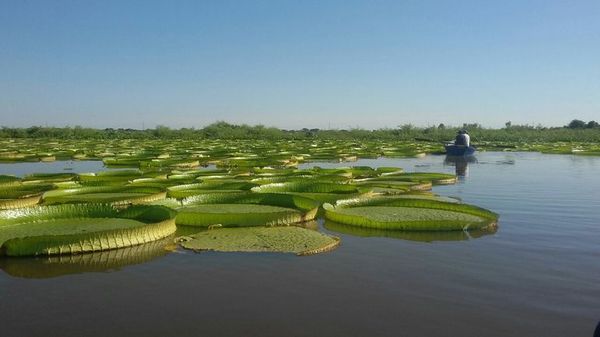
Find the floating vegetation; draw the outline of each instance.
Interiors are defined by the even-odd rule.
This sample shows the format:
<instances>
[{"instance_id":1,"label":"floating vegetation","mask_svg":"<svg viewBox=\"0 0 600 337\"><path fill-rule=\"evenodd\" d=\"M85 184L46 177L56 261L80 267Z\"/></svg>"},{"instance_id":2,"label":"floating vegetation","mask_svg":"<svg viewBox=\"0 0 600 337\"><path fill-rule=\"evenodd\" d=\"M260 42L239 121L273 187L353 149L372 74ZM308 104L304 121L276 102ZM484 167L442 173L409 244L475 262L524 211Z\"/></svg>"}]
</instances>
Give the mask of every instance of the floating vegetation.
<instances>
[{"instance_id":1,"label":"floating vegetation","mask_svg":"<svg viewBox=\"0 0 600 337\"><path fill-rule=\"evenodd\" d=\"M302 255L334 249L340 240L318 232L317 219L321 213L327 220L326 227L340 232L363 236L382 236L422 241L459 240L494 232L497 215L489 211L430 193L432 186L456 183L456 176L442 173L406 172L396 167L351 166L331 168L316 167L300 169L298 165L309 162L352 162L362 158L395 157L417 157L440 151L440 145L425 142L293 140L279 142L226 140L108 140L100 142L91 140L46 142L20 139L0 142L5 148L0 154L0 162L71 160L100 160L112 170L77 174L69 172L32 174L21 177L0 175L0 253L9 256L36 255L73 255L133 246L167 237L176 231L186 239L180 243L186 248L198 250L291 252ZM81 255L72 259L39 259L43 269L49 266L68 266L63 261L89 261ZM598 150L590 147L579 148L583 153Z\"/></svg>"},{"instance_id":2,"label":"floating vegetation","mask_svg":"<svg viewBox=\"0 0 600 337\"><path fill-rule=\"evenodd\" d=\"M7 182L2 186L0 188L0 210L32 206L37 205L40 201L44 192L53 189L55 185L41 182L24 182L20 180Z\"/></svg>"},{"instance_id":3,"label":"floating vegetation","mask_svg":"<svg viewBox=\"0 0 600 337\"><path fill-rule=\"evenodd\" d=\"M301 139L276 141L261 139L78 139L63 139L59 140L16 138L18 139L0 139L0 163L31 162L63 160L101 160L107 167L140 169L144 171L153 170L189 170L213 165L223 169L286 168L294 168L303 163L319 161L338 162L351 162L359 159L385 157L419 157L443 152L443 144L430 140L422 139L418 141L383 139L364 139L359 142L349 139ZM574 141L568 142L543 142L487 141L481 138L477 143L478 151L534 151L547 153L583 155L600 155L600 147L597 142Z\"/></svg>"},{"instance_id":4,"label":"floating vegetation","mask_svg":"<svg viewBox=\"0 0 600 337\"><path fill-rule=\"evenodd\" d=\"M251 189L255 192L289 192L312 193L358 193L359 191L357 186L349 184L306 181L302 182L273 183Z\"/></svg>"},{"instance_id":5,"label":"floating vegetation","mask_svg":"<svg viewBox=\"0 0 600 337\"><path fill-rule=\"evenodd\" d=\"M450 202L446 200L439 199L400 197L375 197L340 201L334 206L330 204L324 204L325 218L339 223L361 227L383 229L414 231L443 231L480 229L496 225L498 215L485 209L455 201Z\"/></svg>"},{"instance_id":6,"label":"floating vegetation","mask_svg":"<svg viewBox=\"0 0 600 337\"><path fill-rule=\"evenodd\" d=\"M199 251L242 252L271 252L294 253L298 255L309 255L321 253L335 249L339 244L339 239L313 230L292 226L287 227L264 227L242 228L234 229L228 228L208 230L188 237L184 237L180 238L181 246L188 249Z\"/></svg>"},{"instance_id":7,"label":"floating vegetation","mask_svg":"<svg viewBox=\"0 0 600 337\"><path fill-rule=\"evenodd\" d=\"M0 211L0 255L16 256L35 255L51 255L72 254L106 250L136 245L157 240L173 234L176 229L172 210L159 206L133 206L124 210L118 210L109 205L101 204L72 204L68 205L42 206L35 208L24 208Z\"/></svg>"},{"instance_id":8,"label":"floating vegetation","mask_svg":"<svg viewBox=\"0 0 600 337\"><path fill-rule=\"evenodd\" d=\"M159 188L147 187L125 186L98 186L96 187L84 187L69 189L60 189L46 192L43 196L43 200L45 204L73 203L110 203L115 205L139 204L148 203L166 198L167 193Z\"/></svg>"},{"instance_id":9,"label":"floating vegetation","mask_svg":"<svg viewBox=\"0 0 600 337\"><path fill-rule=\"evenodd\" d=\"M174 198L183 198L199 194L205 193L208 191L236 191L249 190L257 185L257 184L245 181L226 180L222 179L218 181L209 181L201 183L172 186L168 188L168 196Z\"/></svg>"},{"instance_id":10,"label":"floating vegetation","mask_svg":"<svg viewBox=\"0 0 600 337\"><path fill-rule=\"evenodd\" d=\"M302 216L299 211L292 209L280 207L263 205L239 204L213 204L207 205L190 206L180 209L177 218L177 224L191 226L203 226L207 227L212 225L237 226L283 225L302 221Z\"/></svg>"},{"instance_id":11,"label":"floating vegetation","mask_svg":"<svg viewBox=\"0 0 600 337\"><path fill-rule=\"evenodd\" d=\"M17 185L20 183L21 179L15 176L9 175L0 175L0 187L4 187Z\"/></svg>"},{"instance_id":12,"label":"floating vegetation","mask_svg":"<svg viewBox=\"0 0 600 337\"><path fill-rule=\"evenodd\" d=\"M425 242L452 241L462 241L479 238L488 235L496 234L497 226L489 226L482 229L475 229L467 231L417 231L395 230L383 229L360 227L352 225L346 225L327 220L324 224L324 228L331 231L344 234L361 237L381 237L398 239L410 241Z\"/></svg>"},{"instance_id":13,"label":"floating vegetation","mask_svg":"<svg viewBox=\"0 0 600 337\"><path fill-rule=\"evenodd\" d=\"M243 192L236 193L210 193L190 198L183 201L183 207L179 209L176 221L177 225L198 226L208 227L214 225L242 227L247 226L260 226L287 225L307 221L314 219L319 207L319 203L311 199L300 196L268 193L263 194Z\"/></svg>"},{"instance_id":14,"label":"floating vegetation","mask_svg":"<svg viewBox=\"0 0 600 337\"><path fill-rule=\"evenodd\" d=\"M115 271L130 265L145 263L166 255L176 248L171 237L139 245L110 250L70 255L58 255L27 257L8 257L0 258L0 269L10 275L15 277L40 279L56 277L73 274L77 274L91 272L100 272Z\"/></svg>"}]
</instances>

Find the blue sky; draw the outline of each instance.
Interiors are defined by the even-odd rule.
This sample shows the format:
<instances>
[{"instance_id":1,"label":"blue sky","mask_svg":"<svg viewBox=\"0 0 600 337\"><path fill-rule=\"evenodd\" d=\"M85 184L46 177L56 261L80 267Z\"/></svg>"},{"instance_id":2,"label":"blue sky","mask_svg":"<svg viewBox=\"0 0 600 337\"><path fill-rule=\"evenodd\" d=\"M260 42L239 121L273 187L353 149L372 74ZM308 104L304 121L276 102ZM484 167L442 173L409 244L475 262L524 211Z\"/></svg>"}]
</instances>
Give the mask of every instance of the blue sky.
<instances>
[{"instance_id":1,"label":"blue sky","mask_svg":"<svg viewBox=\"0 0 600 337\"><path fill-rule=\"evenodd\" d=\"M146 1L40 1L0 0L0 126L28 126L33 125L149 128L159 124L175 127L199 127L218 120L292 128L378 128L410 123L421 126L473 122L493 127L503 126L505 122L552 125L564 125L572 119L600 120L600 1L524 1L441 1L416 0L412 1L284 1Z\"/></svg>"}]
</instances>

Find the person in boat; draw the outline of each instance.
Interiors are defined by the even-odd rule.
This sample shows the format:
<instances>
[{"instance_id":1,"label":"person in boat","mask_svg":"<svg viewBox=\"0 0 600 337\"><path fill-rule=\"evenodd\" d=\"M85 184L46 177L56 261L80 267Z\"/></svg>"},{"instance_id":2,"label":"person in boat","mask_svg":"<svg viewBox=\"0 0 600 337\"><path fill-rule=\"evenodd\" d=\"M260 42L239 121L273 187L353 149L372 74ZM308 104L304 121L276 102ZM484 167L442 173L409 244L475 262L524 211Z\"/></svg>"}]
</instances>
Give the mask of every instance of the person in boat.
<instances>
[{"instance_id":1,"label":"person in boat","mask_svg":"<svg viewBox=\"0 0 600 337\"><path fill-rule=\"evenodd\" d=\"M467 131L463 129L464 130L459 130L455 139L454 145L460 145L468 147L470 146L470 136L469 136Z\"/></svg>"},{"instance_id":2,"label":"person in boat","mask_svg":"<svg viewBox=\"0 0 600 337\"><path fill-rule=\"evenodd\" d=\"M466 147L470 147L470 137L467 131L468 130L463 129L462 131L463 131L464 142Z\"/></svg>"},{"instance_id":3,"label":"person in boat","mask_svg":"<svg viewBox=\"0 0 600 337\"><path fill-rule=\"evenodd\" d=\"M464 146L465 144L465 138L463 132L463 130L459 130L457 133L454 143L454 145Z\"/></svg>"}]
</instances>

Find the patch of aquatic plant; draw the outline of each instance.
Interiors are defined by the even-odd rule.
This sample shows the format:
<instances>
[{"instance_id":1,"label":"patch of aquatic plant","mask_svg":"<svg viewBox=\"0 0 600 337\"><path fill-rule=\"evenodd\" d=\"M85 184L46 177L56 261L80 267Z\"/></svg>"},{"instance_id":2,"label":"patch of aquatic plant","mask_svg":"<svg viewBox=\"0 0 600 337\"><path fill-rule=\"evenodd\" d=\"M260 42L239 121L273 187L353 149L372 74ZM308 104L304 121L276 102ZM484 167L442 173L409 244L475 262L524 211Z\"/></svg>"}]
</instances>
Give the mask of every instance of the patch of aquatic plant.
<instances>
[{"instance_id":1,"label":"patch of aquatic plant","mask_svg":"<svg viewBox=\"0 0 600 337\"><path fill-rule=\"evenodd\" d=\"M341 200L334 206L330 204L324 204L325 217L329 220L344 224L370 228L402 230L431 231L466 230L479 229L496 225L498 215L482 208L454 201L450 202L442 200L423 198L393 197L376 197L374 198L360 198L352 200Z\"/></svg>"},{"instance_id":2,"label":"patch of aquatic plant","mask_svg":"<svg viewBox=\"0 0 600 337\"><path fill-rule=\"evenodd\" d=\"M78 175L78 181L85 185L101 185L103 186L111 184L116 185L123 184L138 178L142 177L143 173L138 170L114 170L110 171L104 171L96 173L82 173Z\"/></svg>"},{"instance_id":3,"label":"patch of aquatic plant","mask_svg":"<svg viewBox=\"0 0 600 337\"><path fill-rule=\"evenodd\" d=\"M73 173L36 173L32 174L27 174L22 180L23 183L56 183L74 181L77 177L77 175Z\"/></svg>"},{"instance_id":4,"label":"patch of aquatic plant","mask_svg":"<svg viewBox=\"0 0 600 337\"><path fill-rule=\"evenodd\" d=\"M408 192L412 190L430 190L432 186L431 183L421 183L405 181L383 180L365 180L356 182L355 183L361 192L366 192L371 191L386 194L393 194L404 193Z\"/></svg>"},{"instance_id":5,"label":"patch of aquatic plant","mask_svg":"<svg viewBox=\"0 0 600 337\"><path fill-rule=\"evenodd\" d=\"M21 179L15 176L9 175L0 175L0 187L10 186L20 184L18 183L22 180Z\"/></svg>"},{"instance_id":6,"label":"patch of aquatic plant","mask_svg":"<svg viewBox=\"0 0 600 337\"><path fill-rule=\"evenodd\" d=\"M361 158L376 158L383 155L409 157L435 152L440 145L419 142L296 140L286 142L205 140L199 141L180 140L170 141L156 140L85 141L74 143L60 141L25 145L21 142L10 143L3 155L12 160L48 160L65 158L103 160L106 166L120 168L96 173L69 173L35 174L24 177L0 176L0 196L5 195L22 214L43 210L54 215L40 218L21 217L18 222L5 228L2 249L6 254L40 254L75 253L105 248L104 237L113 238L128 232L142 233L142 228L158 223L169 222L159 233L166 233L176 222L185 236L205 235L216 232L238 243L246 236L251 241L261 237L258 233L271 227L306 224L313 220L321 209L327 218L358 228L421 230L442 230L473 229L492 225L498 217L489 211L424 192L434 185L457 182L454 175L431 173L404 173L401 168L356 166L329 168L315 167L298 170L298 164L317 160L329 162L351 162ZM306 239L303 234L287 237L284 231L267 231L269 245L276 246L276 241L289 242ZM118 238L108 249L127 245L130 239ZM153 212L168 212L166 220L154 221L161 216L150 216ZM69 216L70 207L75 207L85 214ZM315 250L305 248L284 250L299 253ZM109 212L103 215L95 213L95 206ZM32 206L28 212L20 207L28 205ZM261 230L245 232L247 228ZM20 247L14 243L24 241ZM30 196L36 199L25 202ZM199 167L210 165L206 170Z\"/></svg>"},{"instance_id":7,"label":"patch of aquatic plant","mask_svg":"<svg viewBox=\"0 0 600 337\"><path fill-rule=\"evenodd\" d=\"M167 208L159 206L135 206L122 210L118 210L109 205L101 204L66 204L68 205L45 206L0 211L0 253L8 256L72 254L121 248L153 241L163 238L175 232L174 212Z\"/></svg>"},{"instance_id":8,"label":"patch of aquatic plant","mask_svg":"<svg viewBox=\"0 0 600 337\"><path fill-rule=\"evenodd\" d=\"M166 198L166 193L161 188L149 187L121 186L96 186L94 187L88 187L61 189L49 191L43 194L43 200L44 204L75 203L111 203L116 205L137 204L148 203Z\"/></svg>"},{"instance_id":9,"label":"patch of aquatic plant","mask_svg":"<svg viewBox=\"0 0 600 337\"><path fill-rule=\"evenodd\" d=\"M41 256L31 257L8 257L0 258L0 268L6 273L14 277L41 279L57 277L67 275L91 272L101 272L116 271L128 266L144 263L164 256L176 248L171 237L133 246L102 251L78 254Z\"/></svg>"},{"instance_id":10,"label":"patch of aquatic plant","mask_svg":"<svg viewBox=\"0 0 600 337\"><path fill-rule=\"evenodd\" d=\"M422 172L412 172L410 173L401 173L390 175L386 175L362 180L365 181L398 181L420 183L432 183L438 185L448 184L452 184L456 183L456 176L451 174L438 173Z\"/></svg>"},{"instance_id":11,"label":"patch of aquatic plant","mask_svg":"<svg viewBox=\"0 0 600 337\"><path fill-rule=\"evenodd\" d=\"M422 137L413 134L409 139L403 139L396 136L390 138L362 137L360 142L350 138L326 139L321 138L307 139L298 138L277 142L266 139L191 139L187 138L139 139L63 139L57 140L26 138L0 139L0 162L26 162L64 160L103 160L106 166L119 168L126 167L137 168L145 171L153 169L168 170L187 170L213 164L224 169L246 169L251 170L257 167L296 167L299 163L320 161L339 162L346 161L350 162L363 158L394 157L411 157L444 152L441 141L447 141L454 138L455 130L443 129ZM535 151L548 153L586 155L600 155L600 147L598 141L585 141L591 136L600 141L600 135L597 128L586 130L566 130L553 131L566 135L562 138L543 139L544 131L529 131L533 137L516 137L514 131L503 131L506 135L497 139L486 137L486 130L475 130L476 138L474 142L479 151Z\"/></svg>"},{"instance_id":12,"label":"patch of aquatic plant","mask_svg":"<svg viewBox=\"0 0 600 337\"><path fill-rule=\"evenodd\" d=\"M353 193L327 193L293 192L286 192L285 194L300 196L306 198L314 200L320 204L327 203L334 203L342 199L355 198L368 195L371 193L369 192L365 193L361 192Z\"/></svg>"},{"instance_id":13,"label":"patch of aquatic plant","mask_svg":"<svg viewBox=\"0 0 600 337\"><path fill-rule=\"evenodd\" d=\"M224 180L221 179L217 181L209 181L200 183L181 185L173 186L168 188L168 195L169 197L181 199L198 194L201 194L208 190L219 191L224 191L228 190L235 191L249 190L258 185L254 183L245 181L237 181L232 179Z\"/></svg>"},{"instance_id":14,"label":"patch of aquatic plant","mask_svg":"<svg viewBox=\"0 0 600 337\"><path fill-rule=\"evenodd\" d=\"M336 248L339 244L339 239L313 230L292 226L287 227L273 227L231 228L214 229L198 233L188 237L184 237L179 240L182 247L193 250L198 251L243 252L271 252L294 253L298 255L310 255L325 252Z\"/></svg>"},{"instance_id":15,"label":"patch of aquatic plant","mask_svg":"<svg viewBox=\"0 0 600 337\"><path fill-rule=\"evenodd\" d=\"M304 220L304 216L300 211L293 209L275 206L251 204L203 204L205 205L187 206L180 208L175 222L179 225L211 227L209 226L218 225L229 227L260 226L267 225L285 225L300 222Z\"/></svg>"},{"instance_id":16,"label":"patch of aquatic plant","mask_svg":"<svg viewBox=\"0 0 600 337\"><path fill-rule=\"evenodd\" d=\"M317 182L309 181L297 181L299 182L276 183L268 184L252 188L252 191L260 193L270 193L274 192L278 193L285 192L318 193L355 193L359 192L358 188L354 185L337 183L331 183L316 181Z\"/></svg>"},{"instance_id":17,"label":"patch of aquatic plant","mask_svg":"<svg viewBox=\"0 0 600 337\"><path fill-rule=\"evenodd\" d=\"M267 205L297 209L308 214L315 214L320 204L312 199L301 196L290 194L268 193L237 192L221 193L216 192L199 195L185 199L181 202L185 206L189 206L201 204L221 204L225 203L248 204L254 204Z\"/></svg>"},{"instance_id":18,"label":"patch of aquatic plant","mask_svg":"<svg viewBox=\"0 0 600 337\"><path fill-rule=\"evenodd\" d=\"M20 180L7 182L2 186L0 188L0 210L32 206L37 205L40 201L44 192L55 188L54 184L32 182L28 183L24 183Z\"/></svg>"},{"instance_id":19,"label":"patch of aquatic plant","mask_svg":"<svg viewBox=\"0 0 600 337\"><path fill-rule=\"evenodd\" d=\"M475 229L468 231L418 231L396 230L373 228L369 228L342 224L327 220L323 225L327 230L343 234L361 237L381 237L398 239L410 241L425 242L448 241L461 241L479 238L488 235L496 234L497 227L491 226L481 229Z\"/></svg>"}]
</instances>

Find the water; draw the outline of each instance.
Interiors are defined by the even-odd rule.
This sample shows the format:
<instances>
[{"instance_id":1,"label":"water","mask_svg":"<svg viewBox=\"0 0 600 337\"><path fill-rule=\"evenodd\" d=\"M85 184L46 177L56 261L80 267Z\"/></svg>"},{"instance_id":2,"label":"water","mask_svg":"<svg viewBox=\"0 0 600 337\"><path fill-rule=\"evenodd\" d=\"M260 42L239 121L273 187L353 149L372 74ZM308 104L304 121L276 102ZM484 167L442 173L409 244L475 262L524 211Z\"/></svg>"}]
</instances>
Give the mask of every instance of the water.
<instances>
[{"instance_id":1,"label":"water","mask_svg":"<svg viewBox=\"0 0 600 337\"><path fill-rule=\"evenodd\" d=\"M76 260L22 259L1 261L0 286L0 324L3 336L156 336L160 335L199 336L562 336L591 336L600 316L600 174L600 158L530 153L480 153L477 163L468 163L467 175L456 185L435 187L435 192L491 209L501 215L496 234L469 238L432 237L430 242L384 237L362 237L340 234L342 246L330 253L307 257L279 254L194 253L181 250L168 254L155 246L114 256L98 255ZM457 163L444 162L444 157L429 156L421 159L362 160L350 165L399 166L411 171L455 172ZM349 164L318 163L319 166L344 166ZM464 171L464 163L458 163L460 174Z\"/></svg>"},{"instance_id":2,"label":"water","mask_svg":"<svg viewBox=\"0 0 600 337\"><path fill-rule=\"evenodd\" d=\"M13 175L21 177L34 173L56 173L71 172L76 173L95 172L107 170L102 161L94 161L89 160L85 161L65 161L43 162L33 162L11 163L0 163L0 175Z\"/></svg>"}]
</instances>

